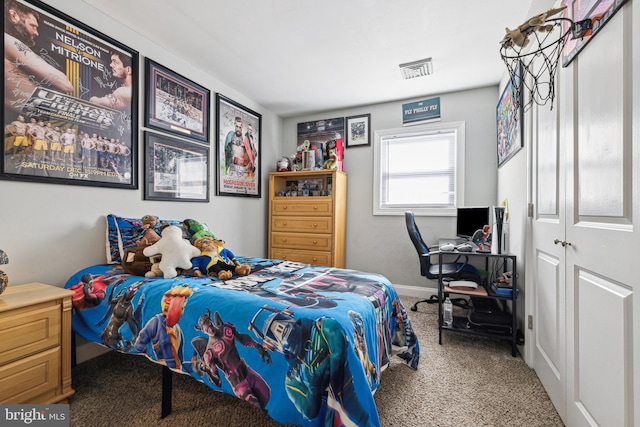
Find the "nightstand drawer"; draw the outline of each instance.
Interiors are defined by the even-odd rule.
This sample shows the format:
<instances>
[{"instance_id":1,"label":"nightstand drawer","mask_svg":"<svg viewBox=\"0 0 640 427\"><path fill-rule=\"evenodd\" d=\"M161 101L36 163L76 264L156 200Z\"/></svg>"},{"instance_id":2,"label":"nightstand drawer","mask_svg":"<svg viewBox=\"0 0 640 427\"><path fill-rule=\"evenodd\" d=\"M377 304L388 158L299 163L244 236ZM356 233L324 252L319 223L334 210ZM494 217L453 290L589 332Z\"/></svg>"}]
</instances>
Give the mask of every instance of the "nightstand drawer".
<instances>
[{"instance_id":1,"label":"nightstand drawer","mask_svg":"<svg viewBox=\"0 0 640 427\"><path fill-rule=\"evenodd\" d=\"M305 217L281 216L272 216L272 231L297 232L329 233L332 231L332 226L333 222L332 217L317 217L313 218Z\"/></svg>"},{"instance_id":2,"label":"nightstand drawer","mask_svg":"<svg viewBox=\"0 0 640 427\"><path fill-rule=\"evenodd\" d=\"M315 234L295 233L272 233L271 247L299 249L307 249L323 251L331 251L332 236L330 235Z\"/></svg>"},{"instance_id":3,"label":"nightstand drawer","mask_svg":"<svg viewBox=\"0 0 640 427\"><path fill-rule=\"evenodd\" d=\"M331 266L331 253L327 252L307 251L275 248L271 252L269 257L273 259L278 259L287 261L291 261L322 266Z\"/></svg>"},{"instance_id":4,"label":"nightstand drawer","mask_svg":"<svg viewBox=\"0 0 640 427\"><path fill-rule=\"evenodd\" d=\"M57 347L0 367L0 403L29 403L46 401L46 397L54 396L56 389L60 383L61 348Z\"/></svg>"},{"instance_id":5,"label":"nightstand drawer","mask_svg":"<svg viewBox=\"0 0 640 427\"><path fill-rule=\"evenodd\" d=\"M0 317L0 365L40 352L60 344L61 318L61 305L55 301L12 310L8 315Z\"/></svg>"},{"instance_id":6,"label":"nightstand drawer","mask_svg":"<svg viewBox=\"0 0 640 427\"><path fill-rule=\"evenodd\" d=\"M333 206L331 198L315 197L300 197L299 199L296 197L286 197L282 199L272 201L272 215L306 215L329 216L333 215Z\"/></svg>"}]
</instances>

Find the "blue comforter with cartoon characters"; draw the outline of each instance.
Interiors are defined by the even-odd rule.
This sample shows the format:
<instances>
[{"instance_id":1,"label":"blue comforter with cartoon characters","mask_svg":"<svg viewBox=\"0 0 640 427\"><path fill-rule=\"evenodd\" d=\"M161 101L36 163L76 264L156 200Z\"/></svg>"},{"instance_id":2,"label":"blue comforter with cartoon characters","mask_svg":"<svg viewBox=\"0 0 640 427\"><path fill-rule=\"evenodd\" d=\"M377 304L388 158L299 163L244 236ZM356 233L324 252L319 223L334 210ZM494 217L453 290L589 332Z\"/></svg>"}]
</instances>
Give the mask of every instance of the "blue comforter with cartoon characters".
<instances>
[{"instance_id":1,"label":"blue comforter with cartoon characters","mask_svg":"<svg viewBox=\"0 0 640 427\"><path fill-rule=\"evenodd\" d=\"M281 423L321 426L349 425L380 426L373 394L379 384L381 372L392 357L400 357L415 370L419 360L419 345L403 305L390 281L378 274L274 260L238 257L239 262L251 265L251 275L221 281L214 277L179 276L172 279L148 278L126 274L116 265L97 265L84 269L70 278L65 286L75 291L73 299L73 330L84 338L124 353L141 354L178 372L189 375L213 389L231 394L267 411L272 418Z\"/></svg>"}]
</instances>

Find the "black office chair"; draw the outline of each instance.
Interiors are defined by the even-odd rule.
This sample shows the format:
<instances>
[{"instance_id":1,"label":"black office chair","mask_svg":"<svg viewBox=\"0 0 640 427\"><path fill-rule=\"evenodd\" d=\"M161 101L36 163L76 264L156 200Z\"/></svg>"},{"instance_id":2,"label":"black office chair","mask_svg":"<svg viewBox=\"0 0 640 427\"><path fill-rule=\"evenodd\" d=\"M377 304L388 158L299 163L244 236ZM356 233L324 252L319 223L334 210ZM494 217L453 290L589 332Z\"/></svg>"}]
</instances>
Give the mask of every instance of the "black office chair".
<instances>
[{"instance_id":1,"label":"black office chair","mask_svg":"<svg viewBox=\"0 0 640 427\"><path fill-rule=\"evenodd\" d=\"M411 240L417 251L420 262L420 271L421 275L429 279L437 281L439 277L439 265L431 263L431 258L428 246L424 242L421 237L420 233L415 221L414 213L411 211L405 211L406 226ZM460 273L464 268L467 263L468 257L461 255L456 258L454 262L442 264L442 274L443 278L448 278L452 280L456 280L460 277ZM431 303L438 303L438 295L433 295L428 299L420 300L411 307L411 311L417 311L417 305L422 302ZM461 305L465 303L456 301L456 302Z\"/></svg>"}]
</instances>

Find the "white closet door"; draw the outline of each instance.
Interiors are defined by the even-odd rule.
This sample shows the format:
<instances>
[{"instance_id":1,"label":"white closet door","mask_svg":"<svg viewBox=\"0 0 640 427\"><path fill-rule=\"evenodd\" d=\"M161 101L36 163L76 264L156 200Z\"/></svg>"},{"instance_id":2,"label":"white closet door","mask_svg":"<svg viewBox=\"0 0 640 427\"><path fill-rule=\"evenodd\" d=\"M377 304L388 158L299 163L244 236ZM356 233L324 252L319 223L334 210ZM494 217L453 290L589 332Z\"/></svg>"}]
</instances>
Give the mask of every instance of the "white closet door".
<instances>
[{"instance_id":1,"label":"white closet door","mask_svg":"<svg viewBox=\"0 0 640 427\"><path fill-rule=\"evenodd\" d=\"M640 288L637 271L640 218L640 185L639 102L637 82L632 82L632 75L640 73L638 49L637 37L631 37L631 25L639 23L636 3L636 18L632 21L632 5L631 1L612 18L574 60L572 81L566 82L571 88L567 101L574 106L565 119L568 127L566 145L567 169L566 241L572 245L565 247L566 262L567 342L567 426L640 426L638 376L640 369L640 328L640 295L634 295Z\"/></svg>"},{"instance_id":2,"label":"white closet door","mask_svg":"<svg viewBox=\"0 0 640 427\"><path fill-rule=\"evenodd\" d=\"M557 103L553 111L547 106L533 106L531 116L524 119L532 119L532 165L533 169L532 196L534 208L532 222L532 267L528 267L535 285L527 296L532 299L526 302L533 317L532 329L529 333L528 342L532 344L532 365L562 419L566 422L566 374L565 363L566 357L565 334L565 248L559 243L564 240L565 226L565 201L564 152L559 132L558 118L561 107ZM556 92L562 97L560 84L561 79L556 84Z\"/></svg>"}]
</instances>

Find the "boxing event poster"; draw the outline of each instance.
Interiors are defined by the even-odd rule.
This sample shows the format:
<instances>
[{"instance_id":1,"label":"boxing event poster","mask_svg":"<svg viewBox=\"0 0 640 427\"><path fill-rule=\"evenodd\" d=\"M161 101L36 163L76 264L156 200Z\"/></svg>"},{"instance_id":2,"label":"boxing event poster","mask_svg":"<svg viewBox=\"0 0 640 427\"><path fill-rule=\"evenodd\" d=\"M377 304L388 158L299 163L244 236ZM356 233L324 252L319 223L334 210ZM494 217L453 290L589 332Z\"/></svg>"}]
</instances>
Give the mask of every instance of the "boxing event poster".
<instances>
[{"instance_id":1,"label":"boxing event poster","mask_svg":"<svg viewBox=\"0 0 640 427\"><path fill-rule=\"evenodd\" d=\"M260 198L261 177L261 115L247 108L220 94L216 94L217 118L217 125L216 134L218 139L217 144L217 180L216 195L244 196Z\"/></svg>"},{"instance_id":2,"label":"boxing event poster","mask_svg":"<svg viewBox=\"0 0 640 427\"><path fill-rule=\"evenodd\" d=\"M137 189L138 53L55 9L36 0L3 0L4 28L4 150L0 160L0 178L66 184L73 184Z\"/></svg>"}]
</instances>

